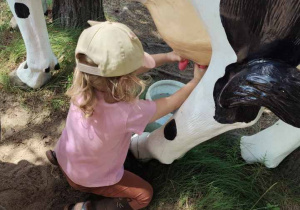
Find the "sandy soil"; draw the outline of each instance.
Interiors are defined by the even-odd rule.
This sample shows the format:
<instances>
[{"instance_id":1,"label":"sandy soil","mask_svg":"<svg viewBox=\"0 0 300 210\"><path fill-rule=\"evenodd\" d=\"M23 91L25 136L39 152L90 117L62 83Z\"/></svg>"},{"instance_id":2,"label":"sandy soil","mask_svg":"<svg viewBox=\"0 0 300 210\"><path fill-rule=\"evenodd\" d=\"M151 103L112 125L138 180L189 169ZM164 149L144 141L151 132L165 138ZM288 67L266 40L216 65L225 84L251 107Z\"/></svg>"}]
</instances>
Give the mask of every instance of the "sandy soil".
<instances>
[{"instance_id":1,"label":"sandy soil","mask_svg":"<svg viewBox=\"0 0 300 210\"><path fill-rule=\"evenodd\" d=\"M36 105L34 111L30 110L21 104L16 95L9 95L4 92L0 92L0 98L2 133L2 139L0 143L0 208L9 210L26 209L30 210L41 209L62 209L64 204L84 199L86 196L71 189L63 178L59 170L48 163L45 156L45 151L53 147L62 130L64 125L65 113L51 113L49 109Z\"/></svg>"}]
</instances>

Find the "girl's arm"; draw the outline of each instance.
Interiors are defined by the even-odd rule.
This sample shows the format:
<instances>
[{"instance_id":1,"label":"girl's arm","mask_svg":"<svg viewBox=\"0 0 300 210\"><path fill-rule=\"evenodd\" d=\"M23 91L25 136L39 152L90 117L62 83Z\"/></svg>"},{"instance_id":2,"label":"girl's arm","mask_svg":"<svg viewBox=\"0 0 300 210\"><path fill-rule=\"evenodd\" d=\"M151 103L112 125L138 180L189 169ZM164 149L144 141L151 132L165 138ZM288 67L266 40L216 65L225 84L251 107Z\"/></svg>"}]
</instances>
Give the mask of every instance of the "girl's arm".
<instances>
[{"instance_id":1,"label":"girl's arm","mask_svg":"<svg viewBox=\"0 0 300 210\"><path fill-rule=\"evenodd\" d=\"M151 55L155 61L156 63L155 67L154 68L158 67L167 63L175 62L179 62L183 59L173 51L168 53L155 54ZM150 70L149 68L141 67L136 72L137 75L148 72Z\"/></svg>"},{"instance_id":2,"label":"girl's arm","mask_svg":"<svg viewBox=\"0 0 300 210\"><path fill-rule=\"evenodd\" d=\"M155 100L156 106L156 111L150 122L153 122L158 119L174 111L179 108L188 97L193 90L201 80L206 71L206 69L200 68L196 63L194 66L194 78L182 88L172 95L168 97L162 98Z\"/></svg>"}]
</instances>

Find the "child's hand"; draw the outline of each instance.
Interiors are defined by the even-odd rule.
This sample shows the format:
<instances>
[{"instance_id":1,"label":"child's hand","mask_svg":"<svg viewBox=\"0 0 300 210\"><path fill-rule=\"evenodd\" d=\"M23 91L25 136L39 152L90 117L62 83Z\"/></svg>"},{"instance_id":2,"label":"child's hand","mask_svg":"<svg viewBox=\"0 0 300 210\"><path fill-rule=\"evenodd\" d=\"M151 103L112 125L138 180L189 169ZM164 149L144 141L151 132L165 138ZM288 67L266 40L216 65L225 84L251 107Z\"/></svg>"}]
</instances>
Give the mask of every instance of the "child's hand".
<instances>
[{"instance_id":1,"label":"child's hand","mask_svg":"<svg viewBox=\"0 0 300 210\"><path fill-rule=\"evenodd\" d=\"M183 58L178 55L173 51L165 54L167 55L169 61L172 62L179 62L185 59L183 59Z\"/></svg>"},{"instance_id":2,"label":"child's hand","mask_svg":"<svg viewBox=\"0 0 300 210\"><path fill-rule=\"evenodd\" d=\"M205 73L207 69L207 66L201 66L197 64L194 64L194 76L193 80L199 82L201 80Z\"/></svg>"}]
</instances>

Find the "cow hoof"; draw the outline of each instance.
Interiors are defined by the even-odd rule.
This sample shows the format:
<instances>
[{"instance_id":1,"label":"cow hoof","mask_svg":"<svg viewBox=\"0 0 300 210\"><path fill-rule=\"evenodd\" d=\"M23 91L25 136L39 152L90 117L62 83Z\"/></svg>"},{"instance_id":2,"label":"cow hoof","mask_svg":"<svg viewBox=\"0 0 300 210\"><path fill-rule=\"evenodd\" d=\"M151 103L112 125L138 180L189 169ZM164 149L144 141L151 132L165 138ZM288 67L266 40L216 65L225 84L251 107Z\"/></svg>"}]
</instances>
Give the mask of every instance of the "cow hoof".
<instances>
[{"instance_id":1,"label":"cow hoof","mask_svg":"<svg viewBox=\"0 0 300 210\"><path fill-rule=\"evenodd\" d=\"M60 69L60 65L61 64L57 63L54 68L54 70L59 70Z\"/></svg>"},{"instance_id":2,"label":"cow hoof","mask_svg":"<svg viewBox=\"0 0 300 210\"><path fill-rule=\"evenodd\" d=\"M18 26L15 18L13 16L12 19L10 21L10 27L13 29L18 29Z\"/></svg>"},{"instance_id":3,"label":"cow hoof","mask_svg":"<svg viewBox=\"0 0 300 210\"><path fill-rule=\"evenodd\" d=\"M16 87L23 90L28 90L30 89L25 83L21 81L17 75L17 70L12 71L9 75L9 79L10 83L11 86Z\"/></svg>"},{"instance_id":4,"label":"cow hoof","mask_svg":"<svg viewBox=\"0 0 300 210\"><path fill-rule=\"evenodd\" d=\"M147 139L150 134L151 133L145 132L141 135L138 135L136 134L131 137L131 140L130 149L132 153L135 157L137 159L143 162L146 162L150 160L152 158L148 156L147 157L148 153L146 150L145 145Z\"/></svg>"}]
</instances>

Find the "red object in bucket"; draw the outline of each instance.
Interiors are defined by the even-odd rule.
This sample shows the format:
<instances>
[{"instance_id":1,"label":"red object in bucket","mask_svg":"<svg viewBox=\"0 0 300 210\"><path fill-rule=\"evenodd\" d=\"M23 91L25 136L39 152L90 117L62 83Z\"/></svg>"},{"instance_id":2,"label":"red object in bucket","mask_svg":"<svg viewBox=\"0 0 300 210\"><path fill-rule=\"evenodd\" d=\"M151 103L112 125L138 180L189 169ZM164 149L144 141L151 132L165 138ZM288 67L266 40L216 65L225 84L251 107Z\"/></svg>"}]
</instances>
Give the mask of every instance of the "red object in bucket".
<instances>
[{"instance_id":1,"label":"red object in bucket","mask_svg":"<svg viewBox=\"0 0 300 210\"><path fill-rule=\"evenodd\" d=\"M189 62L190 61L186 59L184 60L179 62L178 66L179 70L183 71L184 70L185 70Z\"/></svg>"}]
</instances>

